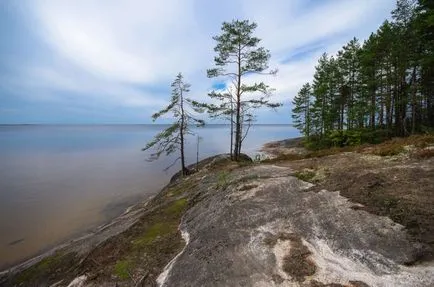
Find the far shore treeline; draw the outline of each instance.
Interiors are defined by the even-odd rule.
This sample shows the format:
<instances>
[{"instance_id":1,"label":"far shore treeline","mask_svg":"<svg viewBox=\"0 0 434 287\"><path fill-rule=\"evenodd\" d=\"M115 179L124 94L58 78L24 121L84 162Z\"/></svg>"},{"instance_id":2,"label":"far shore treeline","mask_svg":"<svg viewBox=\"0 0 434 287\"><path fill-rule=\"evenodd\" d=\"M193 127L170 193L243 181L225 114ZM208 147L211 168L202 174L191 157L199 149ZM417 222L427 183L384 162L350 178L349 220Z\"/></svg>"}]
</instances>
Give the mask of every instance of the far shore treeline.
<instances>
[{"instance_id":1,"label":"far shore treeline","mask_svg":"<svg viewBox=\"0 0 434 287\"><path fill-rule=\"evenodd\" d=\"M293 124L304 136L307 148L324 148L336 146L358 145L364 143L377 143L394 136L407 136L417 133L434 131L434 0L398 0L390 21L386 20L377 31L361 44L355 37L335 55L323 54L318 62L312 82L305 84L294 98L292 113ZM152 116L154 120L163 114L171 112L176 121L168 128L157 135L144 149L156 148L153 159L157 158L164 153L169 154L180 150L180 155L174 161L181 160L183 174L188 174L184 157L184 144L185 136L190 134L189 125L195 124L200 126L206 124L195 117L198 113L207 112L210 118L218 118L228 121L230 125L230 145L228 149L232 160L239 161L242 149L242 145L255 118L255 110L262 107L277 109L282 104L269 102L274 90L263 82L252 81L252 75L275 75L278 70L269 70L270 51L259 45L261 40L253 35L257 24L248 20L235 20L222 23L220 35L213 37L216 43L214 62L215 66L207 71L207 77L212 78L217 77L226 83L224 90L212 90L208 95L212 103L194 101L186 98L190 85L184 81L181 72L172 85L173 90L170 105Z\"/></svg>"},{"instance_id":2,"label":"far shore treeline","mask_svg":"<svg viewBox=\"0 0 434 287\"><path fill-rule=\"evenodd\" d=\"M376 143L393 136L406 136L417 133L433 131L434 121L434 0L399 0L395 9L392 13L392 21L387 21L361 45L355 37L334 56L323 54L318 62L312 83L306 83L294 99L292 114L294 126L298 128L306 138L308 146L318 148L334 146L357 145L363 143Z\"/></svg>"}]
</instances>

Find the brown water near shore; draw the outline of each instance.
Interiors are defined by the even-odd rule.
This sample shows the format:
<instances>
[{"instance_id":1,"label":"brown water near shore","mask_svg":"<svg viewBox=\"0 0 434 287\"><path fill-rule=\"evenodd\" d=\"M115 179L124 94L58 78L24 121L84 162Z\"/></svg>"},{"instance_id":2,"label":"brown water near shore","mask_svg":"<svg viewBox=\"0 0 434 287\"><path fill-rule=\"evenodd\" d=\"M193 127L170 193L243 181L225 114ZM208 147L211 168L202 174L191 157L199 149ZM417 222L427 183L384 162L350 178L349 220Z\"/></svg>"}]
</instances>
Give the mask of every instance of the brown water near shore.
<instances>
[{"instance_id":1,"label":"brown water near shore","mask_svg":"<svg viewBox=\"0 0 434 287\"><path fill-rule=\"evenodd\" d=\"M163 126L125 125L123 126L0 126L0 271L46 250L53 246L85 233L121 214L125 208L156 193L168 182L171 175L176 171L176 167L166 173L162 170L174 160L170 157L154 162L146 162L147 154L140 150ZM254 153L264 142L288 137L297 133L291 127L283 125L268 125L253 127L251 133L245 144L245 151ZM200 148L200 159L218 153L226 152L228 145L227 128L224 124L201 129L199 135L203 138ZM187 153L190 163L196 156L196 145L195 138L190 138Z\"/></svg>"}]
</instances>

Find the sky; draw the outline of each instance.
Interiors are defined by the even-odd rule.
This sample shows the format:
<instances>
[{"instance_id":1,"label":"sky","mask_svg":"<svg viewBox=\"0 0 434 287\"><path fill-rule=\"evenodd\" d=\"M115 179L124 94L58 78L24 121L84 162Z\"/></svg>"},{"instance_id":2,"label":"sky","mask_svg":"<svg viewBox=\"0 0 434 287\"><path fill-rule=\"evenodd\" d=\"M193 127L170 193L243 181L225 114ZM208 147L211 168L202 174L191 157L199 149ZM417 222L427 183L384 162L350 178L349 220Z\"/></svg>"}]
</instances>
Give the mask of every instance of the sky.
<instances>
[{"instance_id":1,"label":"sky","mask_svg":"<svg viewBox=\"0 0 434 287\"><path fill-rule=\"evenodd\" d=\"M312 80L315 66L320 55L325 52L333 54L354 37L364 40L388 18L395 5L395 0L224 0L217 1L197 0L0 0L0 124L144 124L152 122L151 115L165 106L170 98L170 84L178 73L182 72L186 81L192 85L189 97L202 101L208 101L207 93L214 88L220 88L225 85L225 78L210 79L206 77L206 70L213 67L215 41L211 37L219 34L222 22L235 19L255 21L258 25L254 35L262 39L260 45L270 50L271 56L269 67L280 70L277 75L252 78L247 80L261 80L276 89L271 100L284 104L278 111L263 109L258 111L257 123L277 123L286 124L291 122L291 101L303 84ZM168 117L158 122L166 123L172 120Z\"/></svg>"}]
</instances>

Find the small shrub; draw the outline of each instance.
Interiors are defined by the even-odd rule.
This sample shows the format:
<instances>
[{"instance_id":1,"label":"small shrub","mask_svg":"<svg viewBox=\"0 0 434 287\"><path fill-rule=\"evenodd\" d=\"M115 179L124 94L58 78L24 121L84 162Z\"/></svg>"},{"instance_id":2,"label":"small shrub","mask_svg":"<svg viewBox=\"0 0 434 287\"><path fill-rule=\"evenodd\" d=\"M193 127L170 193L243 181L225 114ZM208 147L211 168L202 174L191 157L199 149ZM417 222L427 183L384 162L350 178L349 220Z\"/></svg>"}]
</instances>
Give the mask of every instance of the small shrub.
<instances>
[{"instance_id":1,"label":"small shrub","mask_svg":"<svg viewBox=\"0 0 434 287\"><path fill-rule=\"evenodd\" d=\"M326 137L333 147L338 147L353 146L360 145L362 141L361 139L362 137L362 133L361 131L351 130L334 130L329 132L326 136Z\"/></svg>"},{"instance_id":2,"label":"small shrub","mask_svg":"<svg viewBox=\"0 0 434 287\"><path fill-rule=\"evenodd\" d=\"M326 136L320 137L322 136L316 135L312 135L314 136L310 136L309 139L304 142L304 145L306 149L311 150L316 150L325 149L330 147L334 145L333 144L330 138Z\"/></svg>"},{"instance_id":3,"label":"small shrub","mask_svg":"<svg viewBox=\"0 0 434 287\"><path fill-rule=\"evenodd\" d=\"M390 139L392 134L393 134L390 130L384 129L378 129L376 130L362 130L361 133L361 141L362 143L375 144L379 144L386 141Z\"/></svg>"}]
</instances>

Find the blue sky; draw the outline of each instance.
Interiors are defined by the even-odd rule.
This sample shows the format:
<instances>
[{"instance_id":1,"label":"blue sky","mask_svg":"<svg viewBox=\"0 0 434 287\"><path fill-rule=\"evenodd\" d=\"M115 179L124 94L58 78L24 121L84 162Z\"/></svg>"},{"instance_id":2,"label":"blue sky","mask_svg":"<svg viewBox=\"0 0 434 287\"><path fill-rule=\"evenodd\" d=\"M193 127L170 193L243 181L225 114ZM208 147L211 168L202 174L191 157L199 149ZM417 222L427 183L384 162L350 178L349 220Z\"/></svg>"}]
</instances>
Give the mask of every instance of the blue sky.
<instances>
[{"instance_id":1,"label":"blue sky","mask_svg":"<svg viewBox=\"0 0 434 287\"><path fill-rule=\"evenodd\" d=\"M188 82L192 84L190 96L198 100L208 100L206 94L210 89L226 87L224 80L208 79L205 70L212 67L214 54L212 36L218 34L223 21L235 19L248 19L258 23L256 35L262 39L262 45L271 51L270 67L279 69L279 74L260 78L276 90L273 100L285 104L276 112L265 110L258 111L258 123L290 123L290 102L301 86L311 80L316 62L322 52L335 53L354 36L363 40L381 24L389 15L395 4L395 0L228 0L218 1L190 0L160 0L156 1L138 0L1 0L0 5L0 124L27 123L79 124L130 123L151 123L150 115L165 105L170 97L170 84L178 72L182 72ZM259 80L254 75L248 81ZM167 117L162 123L170 121Z\"/></svg>"}]
</instances>

